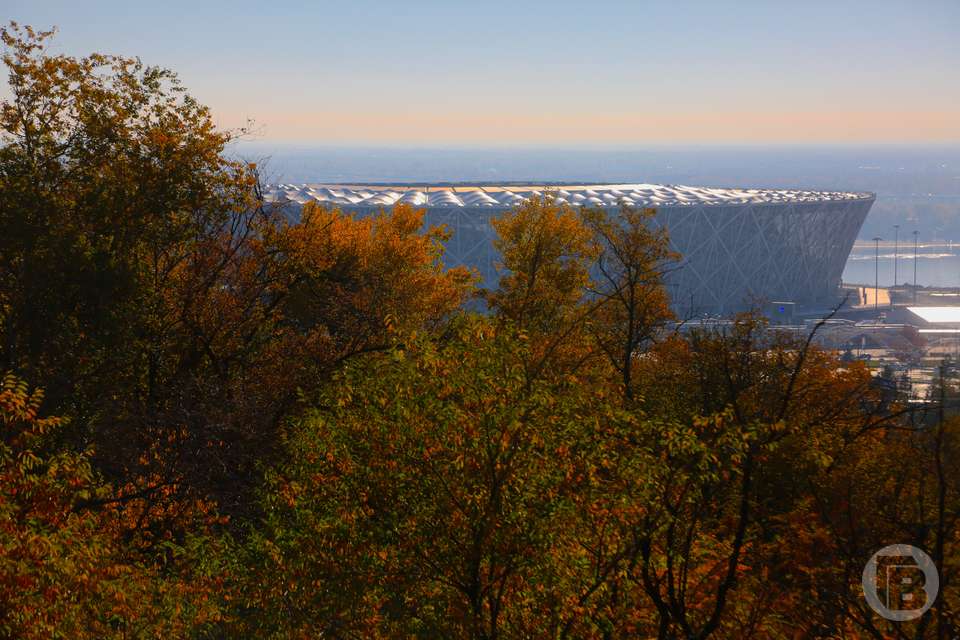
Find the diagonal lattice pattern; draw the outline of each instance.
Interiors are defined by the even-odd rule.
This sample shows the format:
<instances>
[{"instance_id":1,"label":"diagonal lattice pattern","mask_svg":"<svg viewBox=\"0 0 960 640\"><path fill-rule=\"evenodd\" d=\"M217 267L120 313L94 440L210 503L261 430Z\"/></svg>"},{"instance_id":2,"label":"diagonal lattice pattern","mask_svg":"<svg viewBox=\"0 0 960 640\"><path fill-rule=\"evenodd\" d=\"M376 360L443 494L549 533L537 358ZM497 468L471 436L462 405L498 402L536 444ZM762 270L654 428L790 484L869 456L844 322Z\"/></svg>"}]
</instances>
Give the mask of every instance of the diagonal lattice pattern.
<instances>
[{"instance_id":1,"label":"diagonal lattice pattern","mask_svg":"<svg viewBox=\"0 0 960 640\"><path fill-rule=\"evenodd\" d=\"M788 190L698 188L669 185L632 184L628 185L481 186L309 185L278 185L267 189L267 199L294 209L309 201L338 206L361 215L402 201L426 209L426 225L446 225L452 232L444 261L451 266L464 265L478 270L485 286L494 286L499 277L490 219L526 199L546 194L575 206L597 206L615 210L619 204L657 209L655 224L667 227L673 249L683 256L679 265L666 278L675 310L684 317L706 314L725 315L765 301L793 301L806 305L829 304L837 293L843 268L854 241L873 202L874 194Z\"/></svg>"}]
</instances>

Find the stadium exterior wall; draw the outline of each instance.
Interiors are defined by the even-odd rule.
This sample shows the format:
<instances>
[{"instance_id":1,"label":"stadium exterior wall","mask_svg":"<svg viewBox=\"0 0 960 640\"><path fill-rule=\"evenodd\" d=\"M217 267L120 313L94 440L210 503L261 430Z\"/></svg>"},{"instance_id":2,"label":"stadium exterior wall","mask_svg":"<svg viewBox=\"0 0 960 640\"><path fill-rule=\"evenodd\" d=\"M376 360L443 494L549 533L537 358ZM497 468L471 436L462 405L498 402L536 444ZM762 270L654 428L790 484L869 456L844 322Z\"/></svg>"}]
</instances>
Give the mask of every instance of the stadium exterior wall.
<instances>
[{"instance_id":1,"label":"stadium exterior wall","mask_svg":"<svg viewBox=\"0 0 960 640\"><path fill-rule=\"evenodd\" d=\"M727 315L772 301L792 301L809 308L835 305L844 265L874 199L873 194L846 194L853 197L801 201L680 204L642 204L656 208L655 225L667 227L672 248L682 257L665 278L674 308L681 317ZM507 206L424 205L427 225L446 225L453 234L446 246L445 263L449 266L464 265L478 270L484 286L494 287L499 277L490 220L511 208ZM381 207L342 202L335 205L363 216ZM613 213L617 206L605 206Z\"/></svg>"}]
</instances>

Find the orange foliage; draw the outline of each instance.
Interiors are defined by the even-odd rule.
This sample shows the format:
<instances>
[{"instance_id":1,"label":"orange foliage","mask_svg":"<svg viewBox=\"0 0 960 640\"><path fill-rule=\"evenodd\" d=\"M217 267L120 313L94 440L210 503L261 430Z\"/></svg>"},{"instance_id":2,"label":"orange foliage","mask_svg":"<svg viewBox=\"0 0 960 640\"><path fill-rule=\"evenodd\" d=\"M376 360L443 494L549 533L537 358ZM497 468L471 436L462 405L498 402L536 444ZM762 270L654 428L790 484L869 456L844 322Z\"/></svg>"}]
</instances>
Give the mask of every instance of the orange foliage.
<instances>
[{"instance_id":1,"label":"orange foliage","mask_svg":"<svg viewBox=\"0 0 960 640\"><path fill-rule=\"evenodd\" d=\"M177 635L218 616L216 607L203 603L213 585L208 580L182 581L173 573L162 579L160 571L142 563L126 549L122 512L112 506L94 511L89 505L111 495L109 488L99 483L86 455L67 452L49 453L51 443L65 424L60 418L40 418L41 391L30 392L24 382L8 375L0 382L0 516L0 636L28 638L113 638L170 633Z\"/></svg>"}]
</instances>

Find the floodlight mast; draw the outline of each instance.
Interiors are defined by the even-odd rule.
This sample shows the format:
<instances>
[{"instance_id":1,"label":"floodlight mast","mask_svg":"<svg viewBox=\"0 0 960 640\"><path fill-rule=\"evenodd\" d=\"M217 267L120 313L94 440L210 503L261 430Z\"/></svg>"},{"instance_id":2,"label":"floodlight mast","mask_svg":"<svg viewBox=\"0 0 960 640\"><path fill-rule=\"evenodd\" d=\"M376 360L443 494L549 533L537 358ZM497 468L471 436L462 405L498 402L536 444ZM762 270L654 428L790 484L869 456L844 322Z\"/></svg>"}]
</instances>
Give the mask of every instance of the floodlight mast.
<instances>
[{"instance_id":1,"label":"floodlight mast","mask_svg":"<svg viewBox=\"0 0 960 640\"><path fill-rule=\"evenodd\" d=\"M918 247L918 230L913 230L914 242L914 263L913 286L913 301L915 305L917 301L917 269Z\"/></svg>"},{"instance_id":2,"label":"floodlight mast","mask_svg":"<svg viewBox=\"0 0 960 640\"><path fill-rule=\"evenodd\" d=\"M894 267L894 288L898 287L898 241L899 231L900 225L894 225L895 235L895 251L894 258L895 262Z\"/></svg>"},{"instance_id":3,"label":"floodlight mast","mask_svg":"<svg viewBox=\"0 0 960 640\"><path fill-rule=\"evenodd\" d=\"M879 270L878 266L879 262L879 242L883 239L879 237L876 237L872 239L875 243L875 308L876 320L879 320Z\"/></svg>"}]
</instances>

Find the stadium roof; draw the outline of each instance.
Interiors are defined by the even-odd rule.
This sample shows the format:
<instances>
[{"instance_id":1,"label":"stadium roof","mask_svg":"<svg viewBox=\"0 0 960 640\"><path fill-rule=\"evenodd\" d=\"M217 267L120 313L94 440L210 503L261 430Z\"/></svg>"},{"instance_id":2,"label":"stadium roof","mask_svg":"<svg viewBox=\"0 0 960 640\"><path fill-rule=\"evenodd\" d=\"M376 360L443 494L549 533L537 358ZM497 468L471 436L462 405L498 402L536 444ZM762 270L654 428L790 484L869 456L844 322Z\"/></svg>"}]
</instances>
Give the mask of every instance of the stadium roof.
<instances>
[{"instance_id":1,"label":"stadium roof","mask_svg":"<svg viewBox=\"0 0 960 640\"><path fill-rule=\"evenodd\" d=\"M445 185L280 184L267 186L266 199L277 202L290 201L302 204L312 201L320 203L354 207L370 207L389 206L399 202L417 206L440 207L506 207L515 205L529 198L550 194L560 201L576 206L615 206L621 204L646 207L697 205L777 204L828 202L871 199L873 194L865 193L826 191L723 188L694 187L677 185L633 184L611 184L593 185L575 184L537 185Z\"/></svg>"}]
</instances>

